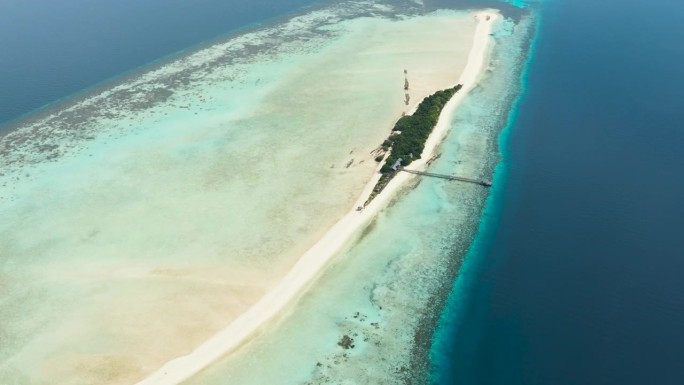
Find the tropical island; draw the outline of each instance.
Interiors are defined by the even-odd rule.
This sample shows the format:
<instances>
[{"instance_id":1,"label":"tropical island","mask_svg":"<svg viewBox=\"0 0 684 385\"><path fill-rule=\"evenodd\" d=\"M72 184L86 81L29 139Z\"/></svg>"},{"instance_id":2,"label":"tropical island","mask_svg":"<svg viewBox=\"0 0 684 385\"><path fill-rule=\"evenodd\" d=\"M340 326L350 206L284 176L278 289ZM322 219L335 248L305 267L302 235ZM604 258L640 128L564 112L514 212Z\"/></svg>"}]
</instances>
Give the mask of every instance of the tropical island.
<instances>
[{"instance_id":1,"label":"tropical island","mask_svg":"<svg viewBox=\"0 0 684 385\"><path fill-rule=\"evenodd\" d=\"M403 115L396 123L389 138L382 143L380 155L376 158L377 162L384 160L384 164L380 170L381 176L365 204L368 205L384 188L402 167L408 166L416 159L420 159L427 140L434 128L444 107L454 94L462 88L463 84L459 84L454 87L436 92L423 100L412 115Z\"/></svg>"},{"instance_id":2,"label":"tropical island","mask_svg":"<svg viewBox=\"0 0 684 385\"><path fill-rule=\"evenodd\" d=\"M424 212L428 223L437 217L419 206L407 211L398 210L398 191L415 177L391 169L394 164L422 170L452 124L451 116L487 68L494 27L505 22L495 11L459 12L447 10L403 18L366 16L369 11L342 3L226 39L114 83L111 87L27 120L0 141L0 164L11 165L0 173L0 195L3 292L0 296L0 334L9 338L0 347L0 377L29 384L86 382L107 385L211 385L229 381L246 385L269 383L324 383L353 376L356 383L397 383L422 361L423 321L427 301L438 310L435 294L453 278L431 273L453 271L453 260L430 250L409 255L385 245L430 246L424 235L448 226L429 227L414 214ZM477 153L453 152L460 162L453 172L481 176L487 163L489 139L456 129L449 134L460 143L477 146ZM455 207L438 215L451 226L476 222L470 211ZM454 201L472 203L482 192L467 188L454 194ZM415 72L410 84L396 75L408 68ZM391 221L376 221L381 212L392 205ZM259 356L258 368L242 362ZM375 199L358 212L372 193Z\"/></svg>"}]
</instances>

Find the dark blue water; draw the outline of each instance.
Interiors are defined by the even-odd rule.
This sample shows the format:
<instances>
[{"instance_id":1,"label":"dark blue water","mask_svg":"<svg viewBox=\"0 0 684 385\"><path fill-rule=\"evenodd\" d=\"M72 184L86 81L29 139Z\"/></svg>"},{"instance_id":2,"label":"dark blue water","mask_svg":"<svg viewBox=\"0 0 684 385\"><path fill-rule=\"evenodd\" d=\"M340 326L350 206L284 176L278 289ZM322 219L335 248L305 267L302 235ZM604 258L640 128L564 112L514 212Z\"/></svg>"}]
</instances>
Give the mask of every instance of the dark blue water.
<instances>
[{"instance_id":1,"label":"dark blue water","mask_svg":"<svg viewBox=\"0 0 684 385\"><path fill-rule=\"evenodd\" d=\"M313 3L317 0L252 0L248 1L226 0L128 0L106 1L76 0L2 0L0 6L0 125L40 107L163 57L246 26L283 15Z\"/></svg>"},{"instance_id":2,"label":"dark blue water","mask_svg":"<svg viewBox=\"0 0 684 385\"><path fill-rule=\"evenodd\" d=\"M684 49L684 5L681 1L591 0L556 0L545 3L541 9L542 21L525 82L525 92L515 112L504 152L506 186L495 193L488 206L489 218L462 274L466 274L455 289L439 335L435 378L442 384L570 385L603 384L684 384L684 177Z\"/></svg>"}]
</instances>

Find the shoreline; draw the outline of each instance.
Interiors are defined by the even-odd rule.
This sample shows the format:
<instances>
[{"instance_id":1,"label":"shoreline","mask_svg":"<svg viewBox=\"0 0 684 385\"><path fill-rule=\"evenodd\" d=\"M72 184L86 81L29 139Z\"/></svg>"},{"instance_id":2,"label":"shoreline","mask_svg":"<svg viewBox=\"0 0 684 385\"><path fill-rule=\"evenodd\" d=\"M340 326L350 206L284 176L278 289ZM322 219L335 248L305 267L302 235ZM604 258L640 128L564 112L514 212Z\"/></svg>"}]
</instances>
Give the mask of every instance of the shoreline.
<instances>
[{"instance_id":1,"label":"shoreline","mask_svg":"<svg viewBox=\"0 0 684 385\"><path fill-rule=\"evenodd\" d=\"M238 348L249 340L257 331L280 315L287 307L293 303L356 234L368 224L385 206L413 175L406 173L395 176L378 196L362 212L356 211L356 207L361 206L370 194L381 175L377 172L382 165L379 165L375 173L350 211L343 217L318 241L303 255L281 281L277 284L255 304L225 328L187 355L172 359L137 385L168 384L177 384L190 378L222 357ZM489 45L492 26L501 16L496 12L487 10L474 13L478 20L472 47L468 56L466 65L456 84L463 84L463 89L454 95L444 107L439 119L426 143L421 159L412 163L411 169L423 169L447 133L450 127L450 118L460 103L471 89L476 85L486 61Z\"/></svg>"}]
</instances>

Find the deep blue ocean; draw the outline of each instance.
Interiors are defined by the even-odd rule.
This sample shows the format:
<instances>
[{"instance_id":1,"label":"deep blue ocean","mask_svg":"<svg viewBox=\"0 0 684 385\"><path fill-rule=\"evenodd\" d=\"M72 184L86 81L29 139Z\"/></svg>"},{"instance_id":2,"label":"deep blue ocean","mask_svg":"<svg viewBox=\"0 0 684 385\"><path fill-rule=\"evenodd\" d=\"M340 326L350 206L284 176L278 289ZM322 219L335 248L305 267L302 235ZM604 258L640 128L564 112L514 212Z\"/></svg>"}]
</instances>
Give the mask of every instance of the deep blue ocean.
<instances>
[{"instance_id":1,"label":"deep blue ocean","mask_svg":"<svg viewBox=\"0 0 684 385\"><path fill-rule=\"evenodd\" d=\"M512 110L510 125L500 141L505 161L499 169L476 244L471 249L444 315L433 353L438 384L575 385L684 384L684 177L684 43L684 2L673 0L549 0L540 6L541 21L517 106Z\"/></svg>"},{"instance_id":2,"label":"deep blue ocean","mask_svg":"<svg viewBox=\"0 0 684 385\"><path fill-rule=\"evenodd\" d=\"M253 0L247 1L225 0L128 0L106 1L76 0L2 0L0 7L0 126L45 105L70 96L145 65L183 50L257 23L262 23L310 5L316 0Z\"/></svg>"}]
</instances>

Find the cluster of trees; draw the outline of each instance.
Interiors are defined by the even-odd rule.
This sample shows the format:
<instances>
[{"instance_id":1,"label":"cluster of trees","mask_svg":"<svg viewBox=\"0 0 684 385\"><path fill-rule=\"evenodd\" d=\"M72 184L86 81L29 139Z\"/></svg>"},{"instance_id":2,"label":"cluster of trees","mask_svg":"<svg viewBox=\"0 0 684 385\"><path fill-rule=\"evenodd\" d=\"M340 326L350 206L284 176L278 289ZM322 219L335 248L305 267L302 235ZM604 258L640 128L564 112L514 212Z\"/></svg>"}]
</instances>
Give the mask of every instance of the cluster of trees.
<instances>
[{"instance_id":1,"label":"cluster of trees","mask_svg":"<svg viewBox=\"0 0 684 385\"><path fill-rule=\"evenodd\" d=\"M383 147L387 148L391 148L391 152L381 170L382 174L387 174L393 171L391 167L401 158L401 166L408 166L414 159L419 159L423 151L427 139L437 123L440 114L445 105L451 98L454 94L462 88L461 83L452 88L436 92L422 101L413 115L408 116L404 116L398 120L393 129L393 133L388 140L383 143Z\"/></svg>"}]
</instances>

